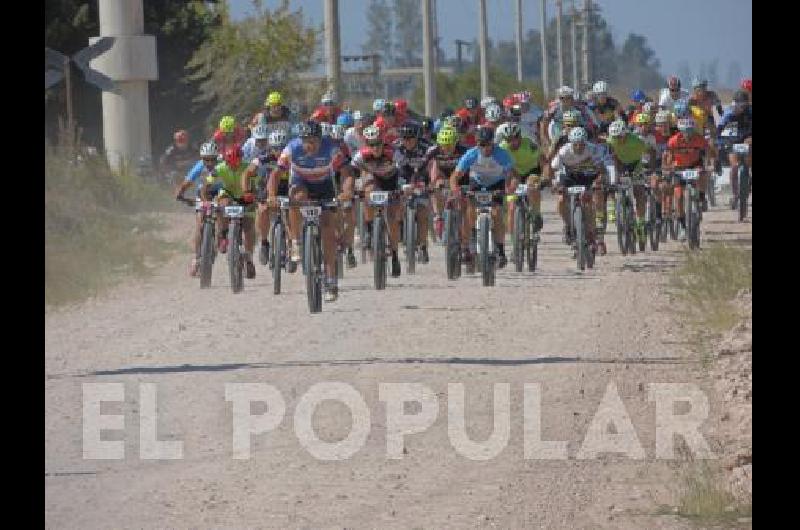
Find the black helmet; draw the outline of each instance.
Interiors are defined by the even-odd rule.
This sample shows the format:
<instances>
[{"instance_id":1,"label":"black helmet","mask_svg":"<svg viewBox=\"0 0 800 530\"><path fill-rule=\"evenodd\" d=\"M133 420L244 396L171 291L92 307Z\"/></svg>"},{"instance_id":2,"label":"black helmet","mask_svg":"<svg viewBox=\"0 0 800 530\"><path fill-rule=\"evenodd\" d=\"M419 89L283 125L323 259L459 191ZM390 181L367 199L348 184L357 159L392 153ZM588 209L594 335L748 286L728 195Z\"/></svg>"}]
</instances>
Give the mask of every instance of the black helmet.
<instances>
[{"instance_id":1,"label":"black helmet","mask_svg":"<svg viewBox=\"0 0 800 530\"><path fill-rule=\"evenodd\" d=\"M425 132L432 131L434 123L432 119L428 118L423 118L420 123L420 128L421 132Z\"/></svg>"},{"instance_id":2,"label":"black helmet","mask_svg":"<svg viewBox=\"0 0 800 530\"><path fill-rule=\"evenodd\" d=\"M319 123L313 120L309 120L300 124L298 128L298 136L301 138L313 137L320 138L322 135L321 127Z\"/></svg>"},{"instance_id":3,"label":"black helmet","mask_svg":"<svg viewBox=\"0 0 800 530\"><path fill-rule=\"evenodd\" d=\"M466 109L471 110L477 108L479 103L477 98L473 97L469 96L471 97L466 97L464 100L464 106Z\"/></svg>"},{"instance_id":4,"label":"black helmet","mask_svg":"<svg viewBox=\"0 0 800 530\"><path fill-rule=\"evenodd\" d=\"M516 117L520 117L522 113L522 108L520 104L516 103L511 107L510 112L511 116Z\"/></svg>"},{"instance_id":5,"label":"black helmet","mask_svg":"<svg viewBox=\"0 0 800 530\"><path fill-rule=\"evenodd\" d=\"M394 104L390 101L386 101L381 112L382 112L383 115L394 116L396 112L396 108Z\"/></svg>"},{"instance_id":6,"label":"black helmet","mask_svg":"<svg viewBox=\"0 0 800 530\"><path fill-rule=\"evenodd\" d=\"M738 103L749 103L749 94L745 91L742 90L738 90L734 95L734 101Z\"/></svg>"},{"instance_id":7,"label":"black helmet","mask_svg":"<svg viewBox=\"0 0 800 530\"><path fill-rule=\"evenodd\" d=\"M446 107L440 114L440 119L442 119L446 118L446 117L454 114L454 109L450 107Z\"/></svg>"},{"instance_id":8,"label":"black helmet","mask_svg":"<svg viewBox=\"0 0 800 530\"><path fill-rule=\"evenodd\" d=\"M494 129L490 127L478 127L476 133L477 131L476 137L478 143L492 142L494 138Z\"/></svg>"},{"instance_id":9,"label":"black helmet","mask_svg":"<svg viewBox=\"0 0 800 530\"><path fill-rule=\"evenodd\" d=\"M417 124L413 123L407 123L399 128L399 134L401 138L417 138L419 135L419 128Z\"/></svg>"}]
</instances>

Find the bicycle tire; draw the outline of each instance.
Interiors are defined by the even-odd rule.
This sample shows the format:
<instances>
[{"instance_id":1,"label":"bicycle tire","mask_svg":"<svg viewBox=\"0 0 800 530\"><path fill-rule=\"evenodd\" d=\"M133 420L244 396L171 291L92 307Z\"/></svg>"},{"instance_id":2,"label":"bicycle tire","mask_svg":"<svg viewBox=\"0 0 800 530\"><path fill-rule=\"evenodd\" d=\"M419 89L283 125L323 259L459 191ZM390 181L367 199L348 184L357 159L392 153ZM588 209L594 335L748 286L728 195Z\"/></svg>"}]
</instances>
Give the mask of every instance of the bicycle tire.
<instances>
[{"instance_id":1,"label":"bicycle tire","mask_svg":"<svg viewBox=\"0 0 800 530\"><path fill-rule=\"evenodd\" d=\"M230 221L229 230L229 235L230 239L228 251L228 260L231 289L233 293L240 293L243 289L243 269L244 265L241 253L241 222L238 218Z\"/></svg>"},{"instance_id":2,"label":"bicycle tire","mask_svg":"<svg viewBox=\"0 0 800 530\"><path fill-rule=\"evenodd\" d=\"M576 259L578 270L582 271L585 269L586 259L586 246L585 242L586 238L583 216L583 210L581 205L577 204L574 208L572 215L574 231L575 231Z\"/></svg>"},{"instance_id":3,"label":"bicycle tire","mask_svg":"<svg viewBox=\"0 0 800 530\"><path fill-rule=\"evenodd\" d=\"M276 222L273 227L272 235L273 233L272 255L273 267L272 271L273 281L273 294L280 294L281 290L281 277L284 257L286 253L285 247L286 245L286 239L282 222Z\"/></svg>"},{"instance_id":4,"label":"bicycle tire","mask_svg":"<svg viewBox=\"0 0 800 530\"><path fill-rule=\"evenodd\" d=\"M743 160L739 165L738 172L739 191L738 210L738 218L739 222L743 222L746 219L748 211L749 185L749 172Z\"/></svg>"},{"instance_id":5,"label":"bicycle tire","mask_svg":"<svg viewBox=\"0 0 800 530\"><path fill-rule=\"evenodd\" d=\"M304 261L306 264L306 286L309 311L312 313L317 313L321 311L321 300L322 296L321 289L321 265L320 261L321 249L318 248L320 243L316 225L310 224L304 229Z\"/></svg>"},{"instance_id":6,"label":"bicycle tire","mask_svg":"<svg viewBox=\"0 0 800 530\"><path fill-rule=\"evenodd\" d=\"M480 220L478 237L481 243L480 258L482 278L482 282L484 286L491 286L495 284L493 256L490 248L491 226L491 221L489 216L483 215Z\"/></svg>"},{"instance_id":7,"label":"bicycle tire","mask_svg":"<svg viewBox=\"0 0 800 530\"><path fill-rule=\"evenodd\" d=\"M404 237L407 266L407 274L415 274L416 254L416 234L417 230L416 213L416 209L412 207L406 207L405 212L405 232Z\"/></svg>"},{"instance_id":8,"label":"bicycle tire","mask_svg":"<svg viewBox=\"0 0 800 530\"><path fill-rule=\"evenodd\" d=\"M374 285L376 290L383 290L386 286L386 267L387 269L386 245L383 219L376 216L373 221L373 230L372 241L373 251Z\"/></svg>"},{"instance_id":9,"label":"bicycle tire","mask_svg":"<svg viewBox=\"0 0 800 530\"><path fill-rule=\"evenodd\" d=\"M201 243L200 268L200 287L204 289L210 287L211 283L215 249L215 236L214 223L211 221L205 221L203 227L203 231Z\"/></svg>"},{"instance_id":10,"label":"bicycle tire","mask_svg":"<svg viewBox=\"0 0 800 530\"><path fill-rule=\"evenodd\" d=\"M515 206L513 231L514 237L514 260L516 271L519 273L523 271L524 263L526 255L526 245L528 242L526 239L526 214L524 206L518 203Z\"/></svg>"}]
</instances>

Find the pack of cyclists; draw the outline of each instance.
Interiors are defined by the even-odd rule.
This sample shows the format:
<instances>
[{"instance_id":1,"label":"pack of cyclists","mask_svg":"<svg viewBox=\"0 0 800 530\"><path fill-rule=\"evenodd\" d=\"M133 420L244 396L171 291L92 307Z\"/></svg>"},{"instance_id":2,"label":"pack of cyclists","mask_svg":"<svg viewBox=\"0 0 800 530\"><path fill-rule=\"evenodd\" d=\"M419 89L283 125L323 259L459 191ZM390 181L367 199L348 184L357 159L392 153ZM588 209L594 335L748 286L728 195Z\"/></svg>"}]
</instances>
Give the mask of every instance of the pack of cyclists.
<instances>
[{"instance_id":1,"label":"pack of cyclists","mask_svg":"<svg viewBox=\"0 0 800 530\"><path fill-rule=\"evenodd\" d=\"M261 265L269 264L271 221L279 214L278 197L287 197L292 201L336 201L349 205L377 190L395 193L401 199L388 204L385 212L392 277L402 274L398 252L405 201L413 189L424 189L431 197L417 209L418 261L429 262L429 226L437 238L442 238L444 213L448 208L460 210L461 263L474 261L475 209L470 207L463 190L496 191L491 213L496 267L502 268L508 264L504 247L518 185L525 185L535 231L542 229L541 190L549 185L557 196L557 209L564 223L564 243L576 247L570 231L565 190L571 186L587 186L587 233L591 252L605 255L604 228L616 219L614 184L619 175L637 174L643 179L633 183L636 237L643 237L645 183L656 193L662 217L674 211L685 236L683 181L671 178L677 170L697 169L701 209L706 210L709 175L720 162L730 164L732 176L744 159L724 150L732 143L752 145L752 81L746 78L726 109L704 79L692 79L691 92L682 88L680 79L671 75L655 101L639 89L632 90L627 106L609 94L608 83L600 79L582 96L569 86L558 87L555 98L543 110L532 104L530 92L512 93L503 98L466 96L460 109L446 109L437 117L427 117L409 108L406 99L375 99L370 111L344 109L333 93L327 92L306 119L297 112L298 105L286 106L282 93L270 90L262 107L244 125L229 115L222 117L211 138L200 146L198 155L175 192L179 201L192 187L198 200L252 205L242 223L246 278L255 278L254 256L257 247ZM338 296L336 267L337 251L344 249L347 268L355 267L355 209L348 207L339 211L324 209L320 217L325 302L333 302ZM287 270L295 270L300 259L302 216L297 208L288 209ZM193 257L188 270L191 276L198 275L203 209L198 207ZM363 202L361 245L368 248L375 213L367 200ZM227 219L218 208L217 251L228 251ZM183 131L165 158L165 162L187 143ZM748 168L752 168L752 149L745 158ZM731 178L734 198L739 191Z\"/></svg>"}]
</instances>

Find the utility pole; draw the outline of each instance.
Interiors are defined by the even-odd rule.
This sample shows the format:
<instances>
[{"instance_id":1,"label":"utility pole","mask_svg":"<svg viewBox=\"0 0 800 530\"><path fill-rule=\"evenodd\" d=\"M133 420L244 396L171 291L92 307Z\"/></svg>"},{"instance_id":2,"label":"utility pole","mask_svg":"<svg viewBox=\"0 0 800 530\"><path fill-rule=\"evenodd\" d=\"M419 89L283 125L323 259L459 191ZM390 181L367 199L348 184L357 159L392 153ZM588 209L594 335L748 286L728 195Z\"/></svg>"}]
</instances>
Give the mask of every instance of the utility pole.
<instances>
[{"instance_id":1,"label":"utility pole","mask_svg":"<svg viewBox=\"0 0 800 530\"><path fill-rule=\"evenodd\" d=\"M590 10L591 8L591 0L584 0L583 27L583 85L588 86L591 78L590 65L590 56L591 52L590 48L592 27Z\"/></svg>"},{"instance_id":2,"label":"utility pole","mask_svg":"<svg viewBox=\"0 0 800 530\"><path fill-rule=\"evenodd\" d=\"M66 87L66 98L67 120L67 126L70 136L74 141L74 125L73 102L71 84L71 71L70 58L66 55L64 58L64 71Z\"/></svg>"},{"instance_id":3,"label":"utility pole","mask_svg":"<svg viewBox=\"0 0 800 530\"><path fill-rule=\"evenodd\" d=\"M546 16L546 0L540 0L541 31L540 34L541 38L542 60L542 74L543 90L545 101L549 96L548 62L546 34L547 21Z\"/></svg>"},{"instance_id":4,"label":"utility pole","mask_svg":"<svg viewBox=\"0 0 800 530\"><path fill-rule=\"evenodd\" d=\"M434 62L433 39L431 17L432 0L421 0L423 27L423 77L425 108L425 116L434 116L434 109L436 102L436 98L434 76Z\"/></svg>"},{"instance_id":5,"label":"utility pole","mask_svg":"<svg viewBox=\"0 0 800 530\"><path fill-rule=\"evenodd\" d=\"M434 72L438 72L439 37L438 30L437 1L435 0L431 0L432 33L433 57L433 66Z\"/></svg>"},{"instance_id":6,"label":"utility pole","mask_svg":"<svg viewBox=\"0 0 800 530\"><path fill-rule=\"evenodd\" d=\"M486 0L478 0L479 6L479 40L480 62L481 97L482 99L488 95L488 69L487 46L487 25Z\"/></svg>"},{"instance_id":7,"label":"utility pole","mask_svg":"<svg viewBox=\"0 0 800 530\"><path fill-rule=\"evenodd\" d=\"M577 88L579 80L578 79L577 43L576 42L576 22L577 12L575 8L575 0L572 0L571 9L571 46L572 68L572 81L573 87Z\"/></svg>"},{"instance_id":8,"label":"utility pole","mask_svg":"<svg viewBox=\"0 0 800 530\"><path fill-rule=\"evenodd\" d=\"M324 0L324 23L326 66L326 74L328 86L328 90L333 91L339 98L341 83L341 68L339 19L338 0Z\"/></svg>"},{"instance_id":9,"label":"utility pole","mask_svg":"<svg viewBox=\"0 0 800 530\"><path fill-rule=\"evenodd\" d=\"M562 33L561 29L562 15L562 0L556 0L557 12L557 19L556 17L557 25L556 27L557 31L557 45L559 86L564 86L564 62L562 46Z\"/></svg>"},{"instance_id":10,"label":"utility pole","mask_svg":"<svg viewBox=\"0 0 800 530\"><path fill-rule=\"evenodd\" d=\"M522 64L522 0L516 0L516 19L515 23L516 27L516 48L517 70L517 81L521 83L523 79Z\"/></svg>"},{"instance_id":11,"label":"utility pole","mask_svg":"<svg viewBox=\"0 0 800 530\"><path fill-rule=\"evenodd\" d=\"M455 41L457 48L457 72L459 73L463 72L463 63L462 46L468 46L468 47L472 45L472 43L461 39L456 39Z\"/></svg>"}]
</instances>

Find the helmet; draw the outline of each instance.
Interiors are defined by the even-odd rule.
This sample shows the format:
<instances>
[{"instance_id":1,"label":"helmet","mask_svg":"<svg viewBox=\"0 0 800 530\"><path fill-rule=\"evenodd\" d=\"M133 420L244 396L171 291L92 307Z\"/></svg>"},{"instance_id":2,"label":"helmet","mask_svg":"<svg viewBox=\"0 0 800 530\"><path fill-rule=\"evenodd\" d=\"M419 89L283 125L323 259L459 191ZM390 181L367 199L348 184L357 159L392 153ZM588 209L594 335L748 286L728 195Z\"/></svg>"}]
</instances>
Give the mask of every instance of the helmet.
<instances>
[{"instance_id":1,"label":"helmet","mask_svg":"<svg viewBox=\"0 0 800 530\"><path fill-rule=\"evenodd\" d=\"M621 120L616 120L610 124L608 128L608 135L611 137L618 137L622 136L627 132L625 122Z\"/></svg>"},{"instance_id":2,"label":"helmet","mask_svg":"<svg viewBox=\"0 0 800 530\"><path fill-rule=\"evenodd\" d=\"M372 108L375 113L383 111L384 108L386 104L386 100L382 99L383 98L378 98L373 101L373 103Z\"/></svg>"},{"instance_id":3,"label":"helmet","mask_svg":"<svg viewBox=\"0 0 800 530\"><path fill-rule=\"evenodd\" d=\"M511 108L509 114L513 117L519 118L521 116L522 112L522 108L520 104L519 103L515 103Z\"/></svg>"},{"instance_id":4,"label":"helmet","mask_svg":"<svg viewBox=\"0 0 800 530\"><path fill-rule=\"evenodd\" d=\"M269 128L264 124L258 124L253 130L252 135L254 139L259 140L268 139L270 135Z\"/></svg>"},{"instance_id":5,"label":"helmet","mask_svg":"<svg viewBox=\"0 0 800 530\"><path fill-rule=\"evenodd\" d=\"M679 118L688 116L689 112L689 107L688 102L684 99L680 99L675 102L673 106L673 110Z\"/></svg>"},{"instance_id":6,"label":"helmet","mask_svg":"<svg viewBox=\"0 0 800 530\"><path fill-rule=\"evenodd\" d=\"M338 140L343 140L345 133L345 128L343 125L336 123L338 124L333 125L331 129L331 133L330 134L331 138Z\"/></svg>"},{"instance_id":7,"label":"helmet","mask_svg":"<svg viewBox=\"0 0 800 530\"><path fill-rule=\"evenodd\" d=\"M502 103L504 108L507 110L512 106L515 104L515 99L511 96L506 96L508 97L504 98Z\"/></svg>"},{"instance_id":8,"label":"helmet","mask_svg":"<svg viewBox=\"0 0 800 530\"><path fill-rule=\"evenodd\" d=\"M531 94L529 91L524 91L517 94L517 99L520 103L525 104L530 102Z\"/></svg>"},{"instance_id":9,"label":"helmet","mask_svg":"<svg viewBox=\"0 0 800 530\"><path fill-rule=\"evenodd\" d=\"M506 131L508 139L520 137L522 132L519 124L514 122L510 122L503 125L507 125Z\"/></svg>"},{"instance_id":10,"label":"helmet","mask_svg":"<svg viewBox=\"0 0 800 530\"><path fill-rule=\"evenodd\" d=\"M349 127L353 126L354 122L354 118L353 114L347 113L346 112L339 115L337 119L336 124L345 127ZM360 117L360 112L359 115Z\"/></svg>"},{"instance_id":11,"label":"helmet","mask_svg":"<svg viewBox=\"0 0 800 530\"><path fill-rule=\"evenodd\" d=\"M557 94L558 98L567 97L572 97L576 96L574 91L571 87L567 86L562 86L557 89Z\"/></svg>"},{"instance_id":12,"label":"helmet","mask_svg":"<svg viewBox=\"0 0 800 530\"><path fill-rule=\"evenodd\" d=\"M189 139L188 132L182 129L175 132L173 137L176 144L187 144Z\"/></svg>"},{"instance_id":13,"label":"helmet","mask_svg":"<svg viewBox=\"0 0 800 530\"><path fill-rule=\"evenodd\" d=\"M487 97L482 98L480 102L480 107L484 109L486 109L493 104L497 104L497 100L495 97L491 96L487 96Z\"/></svg>"},{"instance_id":14,"label":"helmet","mask_svg":"<svg viewBox=\"0 0 800 530\"><path fill-rule=\"evenodd\" d=\"M334 105L335 101L336 98L334 93L329 91L324 94L321 98L321 104L323 105L330 106Z\"/></svg>"},{"instance_id":15,"label":"helmet","mask_svg":"<svg viewBox=\"0 0 800 530\"><path fill-rule=\"evenodd\" d=\"M241 155L240 151L238 147L230 147L225 150L224 156L224 160L229 167L234 168L238 167L241 162Z\"/></svg>"},{"instance_id":16,"label":"helmet","mask_svg":"<svg viewBox=\"0 0 800 530\"><path fill-rule=\"evenodd\" d=\"M708 83L706 79L702 79L699 77L694 77L692 80L691 85L693 89L697 88L701 88L705 89L706 88Z\"/></svg>"},{"instance_id":17,"label":"helmet","mask_svg":"<svg viewBox=\"0 0 800 530\"><path fill-rule=\"evenodd\" d=\"M635 118L635 123L638 125L647 125L651 123L651 115L645 112L641 113L637 114Z\"/></svg>"},{"instance_id":18,"label":"helmet","mask_svg":"<svg viewBox=\"0 0 800 530\"><path fill-rule=\"evenodd\" d=\"M743 90L738 90L734 95L734 102L741 104L744 104L749 103L749 93Z\"/></svg>"},{"instance_id":19,"label":"helmet","mask_svg":"<svg viewBox=\"0 0 800 530\"><path fill-rule=\"evenodd\" d=\"M741 81L740 88L748 92L752 92L752 81L750 78L746 78Z\"/></svg>"},{"instance_id":20,"label":"helmet","mask_svg":"<svg viewBox=\"0 0 800 530\"><path fill-rule=\"evenodd\" d=\"M677 76L671 75L667 80L667 86L671 91L677 90L681 88L681 82L679 78Z\"/></svg>"},{"instance_id":21,"label":"helmet","mask_svg":"<svg viewBox=\"0 0 800 530\"><path fill-rule=\"evenodd\" d=\"M478 127L476 131L476 139L478 143L488 142L492 142L494 139L494 129L490 127L487 127Z\"/></svg>"},{"instance_id":22,"label":"helmet","mask_svg":"<svg viewBox=\"0 0 800 530\"><path fill-rule=\"evenodd\" d=\"M563 113L562 119L563 125L574 126L580 125L581 121L581 116L579 111L575 110L568 110Z\"/></svg>"},{"instance_id":23,"label":"helmet","mask_svg":"<svg viewBox=\"0 0 800 530\"><path fill-rule=\"evenodd\" d=\"M412 123L407 123L399 128L399 136L402 138L417 138L419 134L419 128L416 124Z\"/></svg>"},{"instance_id":24,"label":"helmet","mask_svg":"<svg viewBox=\"0 0 800 530\"><path fill-rule=\"evenodd\" d=\"M497 126L495 133L495 137L498 142L506 141L509 137L509 127L514 122L506 122Z\"/></svg>"},{"instance_id":25,"label":"helmet","mask_svg":"<svg viewBox=\"0 0 800 530\"><path fill-rule=\"evenodd\" d=\"M651 113L655 110L655 106L653 102L649 101L645 103L644 103L642 107L642 111L645 113Z\"/></svg>"},{"instance_id":26,"label":"helmet","mask_svg":"<svg viewBox=\"0 0 800 530\"><path fill-rule=\"evenodd\" d=\"M233 132L236 124L234 116L226 115L221 119L219 123L219 127L220 131L227 134Z\"/></svg>"},{"instance_id":27,"label":"helmet","mask_svg":"<svg viewBox=\"0 0 800 530\"><path fill-rule=\"evenodd\" d=\"M693 118L680 118L677 123L677 127L679 131L683 132L687 132L692 131L697 127Z\"/></svg>"},{"instance_id":28,"label":"helmet","mask_svg":"<svg viewBox=\"0 0 800 530\"><path fill-rule=\"evenodd\" d=\"M270 133L269 138L269 147L282 147L286 145L288 141L288 136L285 130L281 129L275 129Z\"/></svg>"},{"instance_id":29,"label":"helmet","mask_svg":"<svg viewBox=\"0 0 800 530\"><path fill-rule=\"evenodd\" d=\"M462 123L460 116L452 115L445 118L444 124L449 126L457 130L461 129Z\"/></svg>"},{"instance_id":30,"label":"helmet","mask_svg":"<svg viewBox=\"0 0 800 530\"><path fill-rule=\"evenodd\" d=\"M282 94L276 91L272 91L268 96L265 102L266 106L272 106L281 105L283 101Z\"/></svg>"},{"instance_id":31,"label":"helmet","mask_svg":"<svg viewBox=\"0 0 800 530\"><path fill-rule=\"evenodd\" d=\"M603 95L607 94L608 90L608 86L606 81L601 80L593 84L592 91L595 95Z\"/></svg>"},{"instance_id":32,"label":"helmet","mask_svg":"<svg viewBox=\"0 0 800 530\"><path fill-rule=\"evenodd\" d=\"M447 117L448 116L453 115L455 111L450 107L446 107L440 114L440 118L443 119Z\"/></svg>"},{"instance_id":33,"label":"helmet","mask_svg":"<svg viewBox=\"0 0 800 530\"><path fill-rule=\"evenodd\" d=\"M665 110L659 110L656 114L655 119L655 123L658 124L664 124L669 122L670 120L670 115L669 111Z\"/></svg>"},{"instance_id":34,"label":"helmet","mask_svg":"<svg viewBox=\"0 0 800 530\"><path fill-rule=\"evenodd\" d=\"M200 151L200 158L214 157L218 157L219 153L216 143L212 142L208 142L201 145Z\"/></svg>"},{"instance_id":35,"label":"helmet","mask_svg":"<svg viewBox=\"0 0 800 530\"><path fill-rule=\"evenodd\" d=\"M361 115L361 120L365 125L370 124L371 124L375 121L376 117L373 113L367 112L366 112Z\"/></svg>"},{"instance_id":36,"label":"helmet","mask_svg":"<svg viewBox=\"0 0 800 530\"><path fill-rule=\"evenodd\" d=\"M434 123L432 119L428 118L423 118L420 123L420 129L423 133L428 131L432 131Z\"/></svg>"},{"instance_id":37,"label":"helmet","mask_svg":"<svg viewBox=\"0 0 800 530\"><path fill-rule=\"evenodd\" d=\"M322 135L320 124L312 120L301 122L298 127L298 137L302 138L306 138L313 137L320 138Z\"/></svg>"},{"instance_id":38,"label":"helmet","mask_svg":"<svg viewBox=\"0 0 800 530\"><path fill-rule=\"evenodd\" d=\"M397 112L404 113L406 112L408 108L408 104L407 100L403 99L396 99L394 102L394 107Z\"/></svg>"},{"instance_id":39,"label":"helmet","mask_svg":"<svg viewBox=\"0 0 800 530\"><path fill-rule=\"evenodd\" d=\"M575 127L570 130L568 137L568 140L573 143L587 142L588 135L585 129L581 127Z\"/></svg>"},{"instance_id":40,"label":"helmet","mask_svg":"<svg viewBox=\"0 0 800 530\"><path fill-rule=\"evenodd\" d=\"M469 110L470 110L474 109L478 107L478 102L477 98L473 97L469 96L471 97L466 97L464 100L464 107Z\"/></svg>"},{"instance_id":41,"label":"helmet","mask_svg":"<svg viewBox=\"0 0 800 530\"><path fill-rule=\"evenodd\" d=\"M646 94L640 89L635 89L635 90L631 92L630 99L638 103L643 103L646 99Z\"/></svg>"},{"instance_id":42,"label":"helmet","mask_svg":"<svg viewBox=\"0 0 800 530\"><path fill-rule=\"evenodd\" d=\"M449 145L451 146L456 144L458 140L458 134L455 129L448 127L442 127L438 133L436 138L437 144L444 146Z\"/></svg>"},{"instance_id":43,"label":"helmet","mask_svg":"<svg viewBox=\"0 0 800 530\"><path fill-rule=\"evenodd\" d=\"M486 108L485 114L488 121L492 122L496 122L500 121L501 117L501 108L496 104L492 104Z\"/></svg>"},{"instance_id":44,"label":"helmet","mask_svg":"<svg viewBox=\"0 0 800 530\"><path fill-rule=\"evenodd\" d=\"M366 127L363 131L363 136L367 142L373 142L377 141L381 139L381 132L379 128L373 125Z\"/></svg>"},{"instance_id":45,"label":"helmet","mask_svg":"<svg viewBox=\"0 0 800 530\"><path fill-rule=\"evenodd\" d=\"M329 137L331 136L332 126L330 123L325 122L321 122L320 124L321 134L323 137Z\"/></svg>"}]
</instances>

